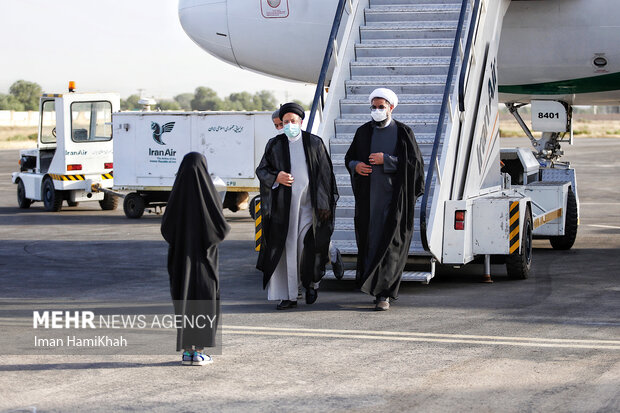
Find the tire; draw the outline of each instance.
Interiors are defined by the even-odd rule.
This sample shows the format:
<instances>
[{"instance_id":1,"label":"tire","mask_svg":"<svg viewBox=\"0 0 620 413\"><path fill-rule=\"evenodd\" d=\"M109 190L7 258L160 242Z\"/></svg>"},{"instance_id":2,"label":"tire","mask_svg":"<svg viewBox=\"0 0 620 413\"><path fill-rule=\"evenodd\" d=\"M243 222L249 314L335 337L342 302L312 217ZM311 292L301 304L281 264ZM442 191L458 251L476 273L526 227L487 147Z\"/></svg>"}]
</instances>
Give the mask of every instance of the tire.
<instances>
[{"instance_id":1,"label":"tire","mask_svg":"<svg viewBox=\"0 0 620 413\"><path fill-rule=\"evenodd\" d=\"M525 212L525 218L522 231L521 244L519 250L514 253L507 256L506 261L507 274L510 279L527 279L530 272L532 261L532 250L533 228L530 207L528 206Z\"/></svg>"},{"instance_id":2,"label":"tire","mask_svg":"<svg viewBox=\"0 0 620 413\"><path fill-rule=\"evenodd\" d=\"M114 210L116 209L118 205L118 201L117 197L107 193L105 194L104 195L104 199L99 201L100 206L102 210Z\"/></svg>"},{"instance_id":3,"label":"tire","mask_svg":"<svg viewBox=\"0 0 620 413\"><path fill-rule=\"evenodd\" d=\"M69 201L68 199L67 204L70 207L75 207L79 206L79 202L75 201Z\"/></svg>"},{"instance_id":4,"label":"tire","mask_svg":"<svg viewBox=\"0 0 620 413\"><path fill-rule=\"evenodd\" d=\"M256 220L256 216L255 209L256 202L260 202L260 195L255 195L251 200L249 204L249 213L250 215L253 220Z\"/></svg>"},{"instance_id":5,"label":"tire","mask_svg":"<svg viewBox=\"0 0 620 413\"><path fill-rule=\"evenodd\" d=\"M17 200L19 208L24 209L28 209L31 205L34 202L30 199L26 198L26 196L25 187L22 180L20 179L17 183Z\"/></svg>"},{"instance_id":6,"label":"tire","mask_svg":"<svg viewBox=\"0 0 620 413\"><path fill-rule=\"evenodd\" d=\"M49 212L57 212L61 210L62 204L63 199L62 192L55 189L52 179L47 177L43 180L42 189L42 194L45 210Z\"/></svg>"},{"instance_id":7,"label":"tire","mask_svg":"<svg viewBox=\"0 0 620 413\"><path fill-rule=\"evenodd\" d=\"M145 207L145 203L143 197L137 193L133 192L126 195L123 205L124 212L127 218L134 219L138 219L143 215Z\"/></svg>"},{"instance_id":8,"label":"tire","mask_svg":"<svg viewBox=\"0 0 620 413\"><path fill-rule=\"evenodd\" d=\"M571 188L568 193L567 202L565 224L565 235L553 237L550 238L550 243L553 249L558 250L567 250L571 249L576 239L578 227L578 214L576 197Z\"/></svg>"}]
</instances>

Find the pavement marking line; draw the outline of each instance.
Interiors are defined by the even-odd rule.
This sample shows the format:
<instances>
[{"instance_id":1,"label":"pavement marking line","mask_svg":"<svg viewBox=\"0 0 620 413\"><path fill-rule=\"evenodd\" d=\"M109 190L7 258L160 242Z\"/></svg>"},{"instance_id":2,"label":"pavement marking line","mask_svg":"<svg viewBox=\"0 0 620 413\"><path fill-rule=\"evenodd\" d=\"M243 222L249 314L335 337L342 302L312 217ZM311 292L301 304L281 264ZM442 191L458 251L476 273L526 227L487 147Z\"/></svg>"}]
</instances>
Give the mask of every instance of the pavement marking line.
<instances>
[{"instance_id":1,"label":"pavement marking line","mask_svg":"<svg viewBox=\"0 0 620 413\"><path fill-rule=\"evenodd\" d=\"M347 338L357 338L383 340L430 342L465 343L479 344L528 346L576 348L611 349L620 350L620 340L559 339L548 339L532 337L515 337L449 334L435 333L395 332L378 331L356 330L313 329L276 327L246 326L221 326L224 331L231 334L264 335L284 335L314 337Z\"/></svg>"},{"instance_id":2,"label":"pavement marking line","mask_svg":"<svg viewBox=\"0 0 620 413\"><path fill-rule=\"evenodd\" d=\"M603 225L593 224L589 224L588 226L601 228L612 229L620 229L620 226Z\"/></svg>"},{"instance_id":3,"label":"pavement marking line","mask_svg":"<svg viewBox=\"0 0 620 413\"><path fill-rule=\"evenodd\" d=\"M302 328L275 327L257 326L245 326L223 325L223 329L272 331L283 332L289 331L293 332L318 333L355 334L385 336L401 336L424 337L454 338L463 339L499 340L514 341L536 341L547 342L570 343L581 343L611 345L620 345L620 340L604 340L582 339L561 339L528 337L471 335L439 333L401 332L361 330L312 329Z\"/></svg>"},{"instance_id":4,"label":"pavement marking line","mask_svg":"<svg viewBox=\"0 0 620 413\"><path fill-rule=\"evenodd\" d=\"M533 347L565 348L582 349L620 350L620 345L611 345L607 346L603 345L548 343L539 342L535 343L530 342L502 341L469 340L461 339L448 339L396 336L387 336L351 334L308 333L290 332L238 330L225 329L227 334L252 335L275 336L290 336L303 337L326 338L362 339L373 340L403 341L416 342L430 342L460 344L502 345L510 346Z\"/></svg>"}]
</instances>

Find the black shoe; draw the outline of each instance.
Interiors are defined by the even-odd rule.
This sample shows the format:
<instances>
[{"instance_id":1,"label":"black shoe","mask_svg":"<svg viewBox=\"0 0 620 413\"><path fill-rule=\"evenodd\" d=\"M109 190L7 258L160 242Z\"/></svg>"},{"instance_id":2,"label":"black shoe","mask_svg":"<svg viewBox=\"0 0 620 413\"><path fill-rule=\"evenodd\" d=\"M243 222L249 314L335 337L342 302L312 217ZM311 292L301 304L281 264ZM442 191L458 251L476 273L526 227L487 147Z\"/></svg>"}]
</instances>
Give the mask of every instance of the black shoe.
<instances>
[{"instance_id":1,"label":"black shoe","mask_svg":"<svg viewBox=\"0 0 620 413\"><path fill-rule=\"evenodd\" d=\"M337 280L341 280L343 278L344 274L344 268L342 259L341 254L339 250L337 250L337 252L336 261L331 263L333 272L335 277Z\"/></svg>"},{"instance_id":2,"label":"black shoe","mask_svg":"<svg viewBox=\"0 0 620 413\"><path fill-rule=\"evenodd\" d=\"M287 300L282 300L276 307L277 310L285 310L295 308L297 307L297 301Z\"/></svg>"},{"instance_id":3,"label":"black shoe","mask_svg":"<svg viewBox=\"0 0 620 413\"><path fill-rule=\"evenodd\" d=\"M306 288L305 299L307 304L312 304L317 301L318 295L318 289L316 289L308 288L307 290Z\"/></svg>"}]
</instances>

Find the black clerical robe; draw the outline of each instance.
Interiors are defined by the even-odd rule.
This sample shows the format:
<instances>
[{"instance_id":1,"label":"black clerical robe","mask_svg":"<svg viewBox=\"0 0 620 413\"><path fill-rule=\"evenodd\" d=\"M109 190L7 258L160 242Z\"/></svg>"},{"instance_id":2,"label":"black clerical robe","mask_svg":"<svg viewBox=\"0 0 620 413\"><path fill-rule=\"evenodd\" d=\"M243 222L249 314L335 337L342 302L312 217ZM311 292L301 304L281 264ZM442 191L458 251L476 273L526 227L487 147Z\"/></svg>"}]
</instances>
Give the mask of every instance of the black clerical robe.
<instances>
[{"instance_id":1,"label":"black clerical robe","mask_svg":"<svg viewBox=\"0 0 620 413\"><path fill-rule=\"evenodd\" d=\"M320 281L325 272L325 266L329 259L329 244L334 227L335 209L338 194L331 161L321 138L302 130L302 141L308 169L310 197L313 211L312 228L306 233L301 260L300 278L304 287L308 288L310 283ZM289 142L285 134L281 134L268 141L263 157L256 171L260 183L262 231L261 245L257 264L257 268L263 272L263 288L266 287L283 253L289 224L289 213L291 198L291 188L284 185L273 186L280 171L290 173L291 169L290 161Z\"/></svg>"},{"instance_id":2,"label":"black clerical robe","mask_svg":"<svg viewBox=\"0 0 620 413\"><path fill-rule=\"evenodd\" d=\"M355 200L355 215L354 222L358 253L356 279L362 291L374 296L396 298L407 258L413 231L414 210L416 198L424 193L424 168L422 156L414 137L413 131L403 123L393 120L397 127L397 140L394 154L398 160L396 171L388 182L392 186L391 197L379 239L373 242L373 257L368 256L371 199L375 194L383 192L371 185L371 177L359 175L350 166L351 161L359 161L369 164L369 156L371 152L371 140L375 123L371 121L361 126L356 132L352 143L345 156L345 164L350 174Z\"/></svg>"},{"instance_id":3,"label":"black clerical robe","mask_svg":"<svg viewBox=\"0 0 620 413\"><path fill-rule=\"evenodd\" d=\"M209 323L209 328L199 328L184 324L177 331L177 350L198 347L214 347L216 343L215 337L220 315L218 260L218 244L223 241L230 228L222 214L222 203L209 175L205 158L202 154L192 152L185 156L179 168L162 221L161 233L169 245L168 258L168 269L170 281L170 290L176 314L200 321L195 325L206 325L205 320L214 320L213 324Z\"/></svg>"}]
</instances>

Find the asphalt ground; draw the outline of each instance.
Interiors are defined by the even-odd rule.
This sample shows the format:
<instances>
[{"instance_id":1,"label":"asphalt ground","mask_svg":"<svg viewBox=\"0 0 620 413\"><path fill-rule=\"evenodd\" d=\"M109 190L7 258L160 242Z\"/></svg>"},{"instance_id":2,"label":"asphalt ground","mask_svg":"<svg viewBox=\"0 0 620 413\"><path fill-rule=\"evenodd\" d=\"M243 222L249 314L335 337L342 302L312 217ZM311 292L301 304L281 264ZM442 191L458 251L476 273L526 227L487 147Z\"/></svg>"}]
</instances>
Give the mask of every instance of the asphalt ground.
<instances>
[{"instance_id":1,"label":"asphalt ground","mask_svg":"<svg viewBox=\"0 0 620 413\"><path fill-rule=\"evenodd\" d=\"M534 240L533 271L528 280L508 280L503 266L492 266L493 284L479 283L482 265L470 265L458 271L442 269L430 284L406 283L399 298L388 312L373 312L372 298L356 291L352 282L323 281L316 304L284 312L275 310L275 303L267 301L260 274L254 267L253 224L247 212L226 213L233 230L220 247L220 272L223 315L223 349L213 364L202 367L182 367L172 339L166 354L110 355L0 355L0 411L357 411L509 411L620 412L620 280L618 268L620 251L620 139L582 139L563 149L577 170L581 211L579 233L571 251L552 251L547 240ZM34 303L121 300L141 302L168 300L167 247L159 232L161 217L150 213L139 220L127 220L121 210L101 211L97 203L85 203L54 213L45 212L40 202L25 210L18 209L10 173L17 168L18 150L2 150L0 158L0 308ZM18 327L10 320L3 319L1 335L9 340ZM527 146L527 141L509 138L503 145Z\"/></svg>"}]
</instances>

